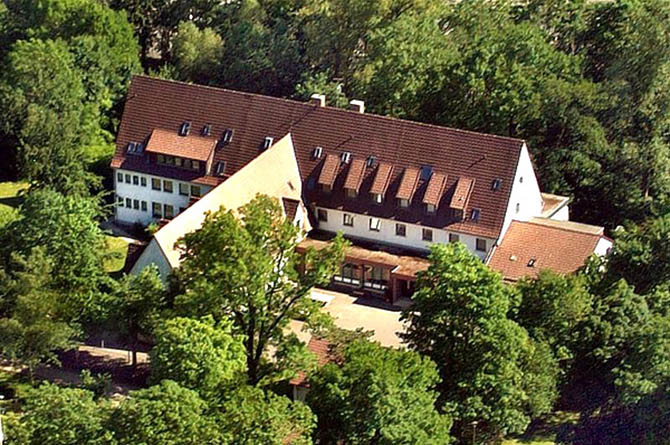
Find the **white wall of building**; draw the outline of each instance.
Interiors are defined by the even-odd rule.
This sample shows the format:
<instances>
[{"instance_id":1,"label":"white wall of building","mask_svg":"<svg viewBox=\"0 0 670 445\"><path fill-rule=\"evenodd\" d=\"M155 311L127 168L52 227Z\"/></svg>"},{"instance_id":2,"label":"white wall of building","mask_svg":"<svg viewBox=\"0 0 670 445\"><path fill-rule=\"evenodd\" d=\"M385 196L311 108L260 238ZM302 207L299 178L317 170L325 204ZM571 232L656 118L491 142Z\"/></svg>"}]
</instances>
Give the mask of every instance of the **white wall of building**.
<instances>
[{"instance_id":1,"label":"white wall of building","mask_svg":"<svg viewBox=\"0 0 670 445\"><path fill-rule=\"evenodd\" d=\"M601 237L596 246L594 250L594 253L599 256L604 256L608 254L610 249L612 248L613 244L612 240L609 239L605 237Z\"/></svg>"},{"instance_id":2,"label":"white wall of building","mask_svg":"<svg viewBox=\"0 0 670 445\"><path fill-rule=\"evenodd\" d=\"M560 209L550 217L551 219L556 220L565 221L569 221L569 207L570 206L566 205Z\"/></svg>"},{"instance_id":3,"label":"white wall of building","mask_svg":"<svg viewBox=\"0 0 670 445\"><path fill-rule=\"evenodd\" d=\"M526 144L524 144L521 151L506 213L501 233L499 239L501 241L512 220L527 221L533 217L541 216L542 212L543 204L542 198L537 179L530 157Z\"/></svg>"},{"instance_id":4,"label":"white wall of building","mask_svg":"<svg viewBox=\"0 0 670 445\"><path fill-rule=\"evenodd\" d=\"M328 221L318 221L318 228L331 232L341 231L344 235L365 240L415 249L428 250L433 243L448 243L450 233L459 235L459 241L484 261L495 240L488 238L480 238L486 240L487 251L476 251L476 237L470 235L433 228L424 227L433 231L433 241L429 242L422 239L422 230L424 226L413 224L398 222L394 220L380 218L381 224L379 232L369 230L370 216L323 208L328 212ZM406 237L396 235L396 223L406 225ZM344 226L344 213L354 216L353 226Z\"/></svg>"},{"instance_id":5,"label":"white wall of building","mask_svg":"<svg viewBox=\"0 0 670 445\"><path fill-rule=\"evenodd\" d=\"M189 193L191 185L200 186L202 196L212 189L211 187L179 181L173 179L144 174L115 168L114 173L115 194L117 202L115 213L115 220L130 224L139 223L146 225L154 220L152 212L152 203L156 202L162 205L171 205L174 210L174 215L178 214L181 208L185 208L189 206L190 196L180 194L180 184L188 184ZM163 191L163 181L172 181L172 193ZM153 190L152 185L153 178L161 180L161 190ZM118 173L123 174L123 183L118 180ZM123 198L123 206L118 205L118 197ZM131 208L127 207L126 199L131 199ZM136 200L138 204L138 209L133 208ZM146 203L146 210L143 210L142 202ZM141 184L144 177L144 186ZM130 179L129 183L125 179Z\"/></svg>"},{"instance_id":6,"label":"white wall of building","mask_svg":"<svg viewBox=\"0 0 670 445\"><path fill-rule=\"evenodd\" d=\"M129 274L136 275L149 265L154 264L158 269L161 279L165 282L170 274L172 269L156 240L153 237L152 239L133 266Z\"/></svg>"}]
</instances>

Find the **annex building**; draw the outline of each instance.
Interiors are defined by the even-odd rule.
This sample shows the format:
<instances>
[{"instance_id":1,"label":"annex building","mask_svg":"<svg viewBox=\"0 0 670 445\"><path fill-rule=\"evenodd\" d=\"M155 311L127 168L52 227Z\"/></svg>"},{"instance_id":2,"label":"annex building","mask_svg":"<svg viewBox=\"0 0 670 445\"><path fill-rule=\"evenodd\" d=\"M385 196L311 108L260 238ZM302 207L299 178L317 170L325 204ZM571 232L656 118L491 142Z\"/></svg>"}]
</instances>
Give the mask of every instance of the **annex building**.
<instances>
[{"instance_id":1,"label":"annex building","mask_svg":"<svg viewBox=\"0 0 670 445\"><path fill-rule=\"evenodd\" d=\"M181 236L200 227L207 211L238 208L260 193L275 197L282 205L286 217L303 229L306 235L299 248L321 248L339 230L352 242L340 271L332 285L353 294L377 295L393 302L411 295L416 274L428 266L425 256L433 243L460 242L510 281L537 274L544 267L568 274L581 266L590 254L605 254L611 245L602 228L569 221L569 198L541 193L528 148L523 140L447 128L366 113L362 101L351 101L351 110L328 107L324 96L316 94L307 103L141 76L135 76L129 89L111 166L115 172L116 221L127 224L161 222L161 226L132 269L137 271L154 262L164 277L179 264L180 255L173 245Z\"/></svg>"}]
</instances>

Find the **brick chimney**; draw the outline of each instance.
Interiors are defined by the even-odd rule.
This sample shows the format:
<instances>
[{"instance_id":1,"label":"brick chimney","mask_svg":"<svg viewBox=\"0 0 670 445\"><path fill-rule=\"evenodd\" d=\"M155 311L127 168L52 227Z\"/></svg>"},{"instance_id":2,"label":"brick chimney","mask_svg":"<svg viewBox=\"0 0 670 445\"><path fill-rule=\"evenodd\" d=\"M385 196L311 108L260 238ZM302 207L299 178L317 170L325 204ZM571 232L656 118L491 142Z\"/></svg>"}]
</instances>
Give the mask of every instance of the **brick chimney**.
<instances>
[{"instance_id":1,"label":"brick chimney","mask_svg":"<svg viewBox=\"0 0 670 445\"><path fill-rule=\"evenodd\" d=\"M326 105L326 99L325 95L314 93L316 94L312 94L310 98L310 102L318 107L325 107Z\"/></svg>"},{"instance_id":2,"label":"brick chimney","mask_svg":"<svg viewBox=\"0 0 670 445\"><path fill-rule=\"evenodd\" d=\"M351 100L349 103L349 109L353 111L355 111L359 113L364 113L365 111L365 105L364 101L360 100Z\"/></svg>"}]
</instances>

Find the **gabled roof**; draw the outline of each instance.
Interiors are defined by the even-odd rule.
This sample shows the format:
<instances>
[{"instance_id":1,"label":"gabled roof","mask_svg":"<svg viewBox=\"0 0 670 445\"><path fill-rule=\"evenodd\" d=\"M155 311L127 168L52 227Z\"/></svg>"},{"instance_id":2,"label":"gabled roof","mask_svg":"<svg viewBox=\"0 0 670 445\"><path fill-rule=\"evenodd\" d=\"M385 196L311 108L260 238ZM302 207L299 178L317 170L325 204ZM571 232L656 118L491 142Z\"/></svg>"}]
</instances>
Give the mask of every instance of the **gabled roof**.
<instances>
[{"instance_id":1,"label":"gabled roof","mask_svg":"<svg viewBox=\"0 0 670 445\"><path fill-rule=\"evenodd\" d=\"M520 140L466 131L307 103L141 76L135 76L129 89L117 140L117 150L112 163L112 167L165 175L187 174L166 169L158 171L139 156L126 156L124 148L130 141L145 141L154 129L161 128L177 132L183 121L191 121L191 128L198 129L211 123L211 135L220 140L225 129L234 129L234 137L230 143L215 151L213 162L226 161L227 173L234 174L258 155L265 136L278 139L288 133L292 134L301 176L306 185L305 199L315 205L439 228L445 228L478 236L497 238L502 228L515 173L524 142ZM457 219L446 205L433 215L427 215L423 208L421 186L416 192L418 199L413 199L409 208L399 210L395 199L402 172L407 168L418 169L427 164L447 176L445 202L449 202L457 177L474 178L469 205L483 210L480 222ZM349 164L338 163L332 193L324 193L315 185L320 175L323 158L330 154L338 157L345 152L349 153L352 161L374 156L378 164L392 165L383 205L373 205L369 197L378 167L365 166L358 199L347 199L343 185ZM218 184L222 179L207 175L195 179L203 183ZM503 179L501 189L492 194L490 185L495 178ZM316 146L324 147L321 159L312 156Z\"/></svg>"},{"instance_id":2,"label":"gabled roof","mask_svg":"<svg viewBox=\"0 0 670 445\"><path fill-rule=\"evenodd\" d=\"M450 208L463 211L466 208L474 182L472 179L468 178L460 177L457 181L455 189L450 202Z\"/></svg>"},{"instance_id":3,"label":"gabled roof","mask_svg":"<svg viewBox=\"0 0 670 445\"><path fill-rule=\"evenodd\" d=\"M173 131L156 128L152 132L146 147L146 152L150 152L167 155L176 156L201 161L207 161L216 145L216 139L209 137L205 137L191 134L184 136L179 136L177 132Z\"/></svg>"},{"instance_id":4,"label":"gabled roof","mask_svg":"<svg viewBox=\"0 0 670 445\"><path fill-rule=\"evenodd\" d=\"M571 273L583 266L588 257L595 252L597 244L604 236L602 227L594 226L566 221L560 221L543 218L534 218L527 222L513 221L510 225L500 245L496 247L489 261L489 266L502 273L504 278L509 281L515 281L525 276L536 277L541 269L549 269L558 273Z\"/></svg>"},{"instance_id":5,"label":"gabled roof","mask_svg":"<svg viewBox=\"0 0 670 445\"><path fill-rule=\"evenodd\" d=\"M434 206L438 206L442 196L446 179L446 176L440 173L433 173L429 181L424 194L423 204L429 204Z\"/></svg>"},{"instance_id":6,"label":"gabled roof","mask_svg":"<svg viewBox=\"0 0 670 445\"><path fill-rule=\"evenodd\" d=\"M411 200L418 184L419 174L419 170L415 168L406 168L404 172L399 186L396 194L396 198L400 199Z\"/></svg>"},{"instance_id":7,"label":"gabled roof","mask_svg":"<svg viewBox=\"0 0 670 445\"><path fill-rule=\"evenodd\" d=\"M318 181L319 185L326 185L332 187L336 177L338 168L340 162L338 157L332 154L328 154L325 159L322 166Z\"/></svg>"},{"instance_id":8,"label":"gabled roof","mask_svg":"<svg viewBox=\"0 0 670 445\"><path fill-rule=\"evenodd\" d=\"M354 190L358 192L363 177L365 166L365 161L362 159L356 159L351 162L347 175L344 186L346 188Z\"/></svg>"},{"instance_id":9,"label":"gabled roof","mask_svg":"<svg viewBox=\"0 0 670 445\"><path fill-rule=\"evenodd\" d=\"M299 200L282 197L282 203L286 217L287 221L294 221L298 209L300 204Z\"/></svg>"},{"instance_id":10,"label":"gabled roof","mask_svg":"<svg viewBox=\"0 0 670 445\"><path fill-rule=\"evenodd\" d=\"M370 193L375 194L385 194L387 189L392 169L392 165L385 163L380 163L377 168L375 173L373 182L370 188Z\"/></svg>"},{"instance_id":11,"label":"gabled roof","mask_svg":"<svg viewBox=\"0 0 670 445\"><path fill-rule=\"evenodd\" d=\"M236 173L177 216L154 234L154 238L172 268L178 267L180 260L180 251L174 248L176 241L186 234L200 228L205 219L207 212L214 212L223 207L230 210L235 210L249 202L258 194L264 194L281 200L285 198L295 201L301 200L302 186L290 134L273 145L270 149L266 150Z\"/></svg>"}]
</instances>

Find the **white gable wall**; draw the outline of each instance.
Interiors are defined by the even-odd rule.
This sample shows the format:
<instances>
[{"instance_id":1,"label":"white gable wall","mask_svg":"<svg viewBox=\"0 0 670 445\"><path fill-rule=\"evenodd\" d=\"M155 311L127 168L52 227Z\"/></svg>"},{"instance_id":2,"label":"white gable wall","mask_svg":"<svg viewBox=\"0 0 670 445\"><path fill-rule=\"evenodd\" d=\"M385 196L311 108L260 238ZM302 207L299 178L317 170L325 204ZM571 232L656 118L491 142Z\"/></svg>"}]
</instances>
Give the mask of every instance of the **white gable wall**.
<instances>
[{"instance_id":1,"label":"white gable wall","mask_svg":"<svg viewBox=\"0 0 670 445\"><path fill-rule=\"evenodd\" d=\"M154 238L152 238L150 242L139 257L131 269L130 274L136 275L146 267L152 264L156 265L161 279L165 282L170 274L172 269L162 250Z\"/></svg>"}]
</instances>

